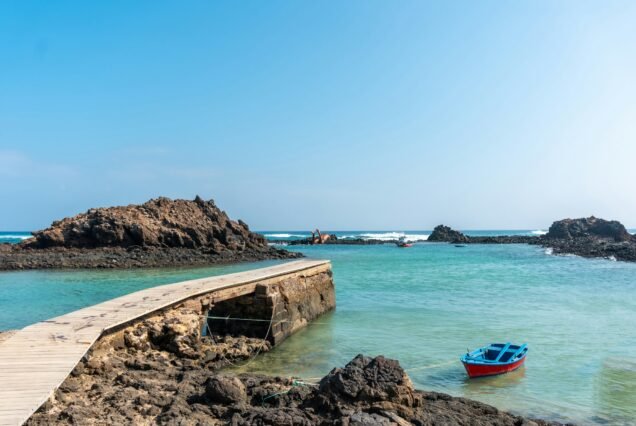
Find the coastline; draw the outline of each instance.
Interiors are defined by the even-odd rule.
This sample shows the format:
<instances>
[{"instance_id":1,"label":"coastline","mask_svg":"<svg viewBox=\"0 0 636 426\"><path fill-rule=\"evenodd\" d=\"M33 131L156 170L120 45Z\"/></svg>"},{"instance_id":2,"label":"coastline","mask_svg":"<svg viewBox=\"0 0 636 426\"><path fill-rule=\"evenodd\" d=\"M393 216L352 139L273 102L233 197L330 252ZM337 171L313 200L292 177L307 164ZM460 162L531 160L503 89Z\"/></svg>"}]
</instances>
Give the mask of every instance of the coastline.
<instances>
[{"instance_id":1,"label":"coastline","mask_svg":"<svg viewBox=\"0 0 636 426\"><path fill-rule=\"evenodd\" d=\"M278 377L244 373L236 376L223 369L228 366L251 362L256 356L271 351L275 345L267 338L251 337L244 334L201 334L199 305L187 301L156 315L133 322L111 334L100 337L53 395L25 424L32 425L96 422L150 424L183 424L184 418L188 424L287 424L310 425L341 424L425 424L445 422L481 425L497 424L506 425L558 425L551 421L529 419L504 412L486 404L441 393L416 390L399 362L379 356L372 358L359 355L343 367L334 369L319 381L293 377ZM254 316L252 305L259 297L259 291L251 303L241 302L232 309L248 307ZM289 292L291 282L284 278L279 291ZM308 298L297 307L305 312L311 306ZM330 304L326 306L317 313L328 311ZM298 311L294 306L282 310Z\"/></svg>"},{"instance_id":2,"label":"coastline","mask_svg":"<svg viewBox=\"0 0 636 426\"><path fill-rule=\"evenodd\" d=\"M24 249L14 244L0 244L0 271L7 271L45 269L130 269L176 267L195 267L234 264L264 260L291 259L302 258L302 254L289 252L275 247L259 250L250 250L214 252L204 248L196 249L182 248L138 247L105 247L85 249L79 248L70 248Z\"/></svg>"}]
</instances>

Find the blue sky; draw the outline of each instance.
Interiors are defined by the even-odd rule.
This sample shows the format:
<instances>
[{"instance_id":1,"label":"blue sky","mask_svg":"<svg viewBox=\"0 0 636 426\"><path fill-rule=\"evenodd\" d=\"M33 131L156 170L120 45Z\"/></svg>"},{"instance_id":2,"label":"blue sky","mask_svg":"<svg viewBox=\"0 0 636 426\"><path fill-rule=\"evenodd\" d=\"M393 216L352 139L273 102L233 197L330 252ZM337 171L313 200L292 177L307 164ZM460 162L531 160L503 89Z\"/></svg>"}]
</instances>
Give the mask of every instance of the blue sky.
<instances>
[{"instance_id":1,"label":"blue sky","mask_svg":"<svg viewBox=\"0 0 636 426\"><path fill-rule=\"evenodd\" d=\"M464 229L545 228L555 219L595 214L636 226L636 200L632 188L636 178L636 1L490 1L206 2L120 1L97 2L3 1L0 10L0 230L28 230L46 227L52 220L97 206L136 203L161 195L177 198L211 197L233 217L245 219L254 229L429 229L441 222Z\"/></svg>"}]
</instances>

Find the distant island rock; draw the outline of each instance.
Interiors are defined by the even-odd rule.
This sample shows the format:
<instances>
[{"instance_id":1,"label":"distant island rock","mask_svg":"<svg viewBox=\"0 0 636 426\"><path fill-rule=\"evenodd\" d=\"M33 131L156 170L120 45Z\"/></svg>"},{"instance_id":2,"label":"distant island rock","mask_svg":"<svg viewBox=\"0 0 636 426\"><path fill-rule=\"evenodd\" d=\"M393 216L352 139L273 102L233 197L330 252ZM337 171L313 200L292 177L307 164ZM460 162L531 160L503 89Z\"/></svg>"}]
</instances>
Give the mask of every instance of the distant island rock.
<instances>
[{"instance_id":1,"label":"distant island rock","mask_svg":"<svg viewBox=\"0 0 636 426\"><path fill-rule=\"evenodd\" d=\"M269 246L265 238L261 235L250 231L248 225L241 220L233 221L212 200L206 201L197 196L194 200L173 200L163 197L150 200L144 204L90 209L85 213L53 222L51 227L33 233L33 237L18 244L0 244L0 270L16 269L63 268L115 268L199 265L297 257L301 255Z\"/></svg>"},{"instance_id":2,"label":"distant island rock","mask_svg":"<svg viewBox=\"0 0 636 426\"><path fill-rule=\"evenodd\" d=\"M434 228L432 233L428 237L427 241L434 242L443 242L460 243L464 243L469 241L469 237L468 237L462 233L444 225L439 225Z\"/></svg>"},{"instance_id":3,"label":"distant island rock","mask_svg":"<svg viewBox=\"0 0 636 426\"><path fill-rule=\"evenodd\" d=\"M570 240L584 238L590 238L609 239L618 242L630 242L636 239L629 233L623 224L616 220L609 221L592 216L588 218L570 219L565 219L553 222L545 236L546 239L559 239Z\"/></svg>"},{"instance_id":4,"label":"distant island rock","mask_svg":"<svg viewBox=\"0 0 636 426\"><path fill-rule=\"evenodd\" d=\"M468 236L445 225L436 226L427 241L469 244L517 244L522 243L539 245L552 249L553 254L573 254L585 257L597 257L628 261L636 261L636 238L627 231L624 225L614 220L610 221L598 218L592 216L588 218L570 219L565 219L553 222L549 229L548 233L542 236L518 235L486 236Z\"/></svg>"},{"instance_id":5,"label":"distant island rock","mask_svg":"<svg viewBox=\"0 0 636 426\"><path fill-rule=\"evenodd\" d=\"M620 222L614 220L610 221L591 216L587 218L571 219L565 219L555 222L551 225L547 234L541 237L541 245L552 248L554 254L574 254L585 257L601 257L626 261L636 261L636 238L628 232Z\"/></svg>"}]
</instances>

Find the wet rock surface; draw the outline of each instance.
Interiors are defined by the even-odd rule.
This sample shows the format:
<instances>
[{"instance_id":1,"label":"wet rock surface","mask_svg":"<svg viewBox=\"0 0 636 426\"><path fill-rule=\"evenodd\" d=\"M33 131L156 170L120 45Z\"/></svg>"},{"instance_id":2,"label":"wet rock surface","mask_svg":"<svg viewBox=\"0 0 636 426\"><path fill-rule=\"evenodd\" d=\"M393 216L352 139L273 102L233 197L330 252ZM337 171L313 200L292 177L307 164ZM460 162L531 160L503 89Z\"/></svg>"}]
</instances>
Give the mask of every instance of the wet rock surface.
<instances>
[{"instance_id":1,"label":"wet rock surface","mask_svg":"<svg viewBox=\"0 0 636 426\"><path fill-rule=\"evenodd\" d=\"M235 375L221 368L249 359L256 354L270 350L271 344L264 339L226 336L200 336L197 311L182 309L169 315L148 319L98 343L54 394L28 421L28 425L73 424L259 425L441 425L543 425L551 423L514 416L482 403L441 394L415 390L410 380L397 361L381 357L371 358L359 355L342 368L335 368L317 383L297 379L249 374Z\"/></svg>"},{"instance_id":2,"label":"wet rock surface","mask_svg":"<svg viewBox=\"0 0 636 426\"><path fill-rule=\"evenodd\" d=\"M0 244L0 269L81 268L119 268L199 265L297 257L301 255L269 246L263 236L250 231L248 225L241 220L233 221L210 200L206 201L197 196L194 201L174 200L162 197L137 205L91 209L82 214L54 222L50 228L32 233L34 237L19 244Z\"/></svg>"}]
</instances>

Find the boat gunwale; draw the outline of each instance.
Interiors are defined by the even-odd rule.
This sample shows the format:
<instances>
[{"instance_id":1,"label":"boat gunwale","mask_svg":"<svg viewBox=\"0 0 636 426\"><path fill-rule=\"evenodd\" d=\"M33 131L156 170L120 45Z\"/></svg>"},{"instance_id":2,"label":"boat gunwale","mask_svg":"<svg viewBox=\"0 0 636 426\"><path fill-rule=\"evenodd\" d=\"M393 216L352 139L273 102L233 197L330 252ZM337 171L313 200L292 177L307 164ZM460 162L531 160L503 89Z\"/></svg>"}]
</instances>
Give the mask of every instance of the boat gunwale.
<instances>
[{"instance_id":1,"label":"boat gunwale","mask_svg":"<svg viewBox=\"0 0 636 426\"><path fill-rule=\"evenodd\" d=\"M487 360L485 359L481 360L469 358L470 354L480 351L482 352L495 345L504 345L501 349L501 353L504 352L503 348L507 349L513 345L507 344L490 344L486 346L478 348L461 356L460 360L463 364L496 366L499 365L501 366L513 364L524 359L527 355L529 349L525 343L518 346L517 350L507 361ZM520 356L515 358L518 352L521 352Z\"/></svg>"}]
</instances>

